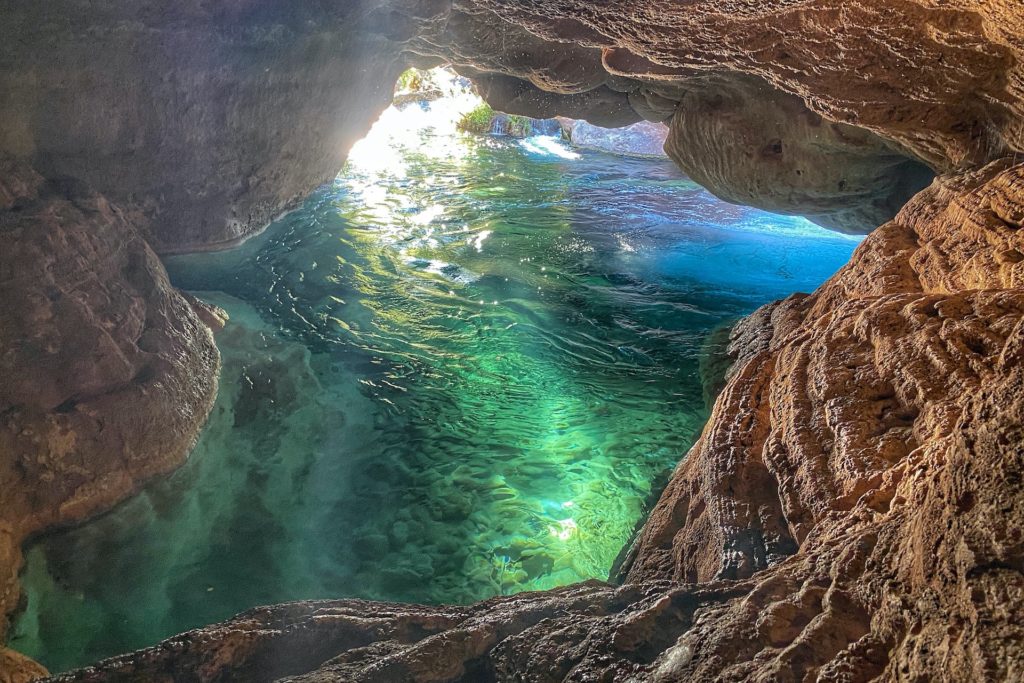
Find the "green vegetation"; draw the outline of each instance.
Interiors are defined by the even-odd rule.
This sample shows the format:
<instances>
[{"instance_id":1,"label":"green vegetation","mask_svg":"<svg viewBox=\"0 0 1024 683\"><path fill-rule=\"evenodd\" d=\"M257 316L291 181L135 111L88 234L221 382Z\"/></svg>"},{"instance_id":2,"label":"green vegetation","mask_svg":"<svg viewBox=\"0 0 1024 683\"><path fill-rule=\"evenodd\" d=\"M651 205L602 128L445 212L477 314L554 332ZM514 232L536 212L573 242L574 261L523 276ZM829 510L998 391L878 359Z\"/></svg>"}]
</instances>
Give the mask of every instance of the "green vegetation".
<instances>
[{"instance_id":1,"label":"green vegetation","mask_svg":"<svg viewBox=\"0 0 1024 683\"><path fill-rule=\"evenodd\" d=\"M427 71L414 68L409 68L400 75L396 84L396 92L414 92L426 89L433 84L431 74Z\"/></svg>"},{"instance_id":2,"label":"green vegetation","mask_svg":"<svg viewBox=\"0 0 1024 683\"><path fill-rule=\"evenodd\" d=\"M499 121L501 132L514 137L526 137L532 134L532 122L529 117L514 115L508 115L495 111L484 101L477 107L463 115L457 126L462 131L479 134L487 134L493 130L495 121Z\"/></svg>"},{"instance_id":3,"label":"green vegetation","mask_svg":"<svg viewBox=\"0 0 1024 683\"><path fill-rule=\"evenodd\" d=\"M474 133L486 133L490 131L493 119L497 115L492 108L485 102L481 102L477 107L463 115L456 127L462 131Z\"/></svg>"},{"instance_id":4,"label":"green vegetation","mask_svg":"<svg viewBox=\"0 0 1024 683\"><path fill-rule=\"evenodd\" d=\"M505 133L514 137L528 137L532 132L532 126L531 119L525 116L509 115L505 124Z\"/></svg>"}]
</instances>

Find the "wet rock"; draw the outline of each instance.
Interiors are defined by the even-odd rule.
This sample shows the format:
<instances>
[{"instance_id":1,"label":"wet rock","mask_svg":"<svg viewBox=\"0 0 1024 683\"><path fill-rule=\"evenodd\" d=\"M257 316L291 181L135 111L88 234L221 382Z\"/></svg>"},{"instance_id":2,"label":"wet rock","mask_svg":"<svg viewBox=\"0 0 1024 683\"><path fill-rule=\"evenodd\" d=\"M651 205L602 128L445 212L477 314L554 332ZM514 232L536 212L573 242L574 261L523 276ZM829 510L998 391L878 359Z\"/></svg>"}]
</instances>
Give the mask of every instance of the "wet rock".
<instances>
[{"instance_id":1,"label":"wet rock","mask_svg":"<svg viewBox=\"0 0 1024 683\"><path fill-rule=\"evenodd\" d=\"M149 478L172 470L185 459L211 406L216 391L219 356L208 327L197 318L190 304L169 285L162 265L135 230L130 215L75 181L46 181L24 165L9 161L1 162L6 210L0 212L0 579L0 634L7 630L6 616L17 603L16 573L21 561L17 546L29 535L52 525L74 523L106 509L138 489Z\"/></svg>"},{"instance_id":2,"label":"wet rock","mask_svg":"<svg viewBox=\"0 0 1024 683\"><path fill-rule=\"evenodd\" d=\"M602 151L626 156L649 157L665 157L664 145L668 135L668 128L663 124L644 121L619 128L603 128L586 122L560 117L559 121L565 136L577 147Z\"/></svg>"}]
</instances>

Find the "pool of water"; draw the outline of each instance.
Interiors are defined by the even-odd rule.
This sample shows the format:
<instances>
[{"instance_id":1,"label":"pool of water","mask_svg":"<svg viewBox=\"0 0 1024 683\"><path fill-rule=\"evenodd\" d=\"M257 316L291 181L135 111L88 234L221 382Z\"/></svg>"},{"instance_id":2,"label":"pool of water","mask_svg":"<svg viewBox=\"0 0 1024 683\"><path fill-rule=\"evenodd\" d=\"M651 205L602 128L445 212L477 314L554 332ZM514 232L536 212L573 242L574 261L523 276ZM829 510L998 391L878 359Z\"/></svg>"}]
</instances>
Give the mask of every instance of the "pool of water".
<instances>
[{"instance_id":1,"label":"pool of water","mask_svg":"<svg viewBox=\"0 0 1024 683\"><path fill-rule=\"evenodd\" d=\"M655 485L687 451L707 416L697 367L708 332L770 300L813 288L845 262L858 242L803 221L721 203L686 179L667 161L635 160L569 149L555 138L505 139L460 135L438 111L413 105L405 112L389 110L340 176L263 234L231 252L174 257L167 262L174 283L228 310L232 320L218 338L224 359L219 398L193 455L181 469L99 519L37 540L27 549L26 604L9 643L58 671L149 644L185 629L225 618L254 605L299 599L349 596L430 603L462 602L605 576L645 510Z\"/></svg>"}]
</instances>

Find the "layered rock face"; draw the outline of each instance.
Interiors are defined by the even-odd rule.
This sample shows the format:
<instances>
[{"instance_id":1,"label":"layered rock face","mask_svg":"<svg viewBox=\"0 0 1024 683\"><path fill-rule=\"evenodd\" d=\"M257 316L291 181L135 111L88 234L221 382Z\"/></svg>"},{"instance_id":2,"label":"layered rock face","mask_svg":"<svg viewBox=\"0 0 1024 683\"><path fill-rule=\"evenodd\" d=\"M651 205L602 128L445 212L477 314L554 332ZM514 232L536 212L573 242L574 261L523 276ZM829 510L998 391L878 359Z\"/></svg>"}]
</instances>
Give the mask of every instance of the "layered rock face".
<instances>
[{"instance_id":1,"label":"layered rock face","mask_svg":"<svg viewBox=\"0 0 1024 683\"><path fill-rule=\"evenodd\" d=\"M167 251L232 243L262 228L285 208L336 174L349 147L390 102L393 85L401 69L401 52L383 38L354 26L366 12L358 3L333 3L331 10L301 3L230 2L134 3L128 5L99 2L46 4L17 0L6 6L0 36L0 89L5 94L0 105L0 150L29 161L44 177L69 176L84 180L107 198L144 217L141 229L155 248Z\"/></svg>"},{"instance_id":2,"label":"layered rock face","mask_svg":"<svg viewBox=\"0 0 1024 683\"><path fill-rule=\"evenodd\" d=\"M709 133L732 136L735 142L713 146L698 158L675 155L689 174L707 181L720 196L865 233L889 217L930 177L921 160L942 168L951 162L923 147L890 145L863 128L835 133L833 124L816 125L800 97L782 95L764 70L748 77L733 72L739 65L720 60L718 71L729 70L710 90L730 89L731 114L709 110L705 73L698 69L676 69L669 76L623 67L619 32L655 35L644 13L679 22L678 9L651 7L601 22L608 36L575 25L581 9L569 3L552 3L545 18L521 13L514 3L489 3L482 0L399 0L329 4L241 1L214 5L197 0L171 5L150 1L115 7L103 2L48 3L14 0L0 29L0 151L31 163L44 177L78 177L108 198L145 219L139 227L158 252L228 246L262 229L270 220L338 171L348 148L390 102L394 80L404 67L449 62L472 79L497 110L539 118L565 115L603 126L622 126L644 119L670 122L674 139L690 140ZM750 115L762 105L773 112L773 131L763 139L746 135L763 123ZM973 76L1007 65L989 61L973 64ZM731 123L719 130L705 130L708 115ZM830 169L821 176L808 172L810 166Z\"/></svg>"},{"instance_id":3,"label":"layered rock face","mask_svg":"<svg viewBox=\"0 0 1024 683\"><path fill-rule=\"evenodd\" d=\"M499 110L537 117L562 114L608 126L645 120L669 123L668 152L690 175L727 199L803 215L838 229L864 232L886 219L937 170L944 175L866 239L850 264L812 296L792 298L756 313L734 332L735 366L701 439L677 471L630 554L625 587L591 584L460 607L429 608L342 601L265 608L66 677L72 680L514 680L1013 680L1024 677L1022 429L1024 385L1024 166L1024 6L1015 0L755 0L605 3L582 0L399 0L345 3L227 2L125 3L12 1L0 28L0 152L9 156L0 172L0 612L13 610L20 541L47 526L77 521L110 505L184 458L215 393L217 354L206 325L218 320L173 290L146 240L160 251L221 246L247 237L338 169L348 147L390 101L393 81L404 66L453 62ZM0 673L15 681L39 673L32 664L0 651Z\"/></svg>"},{"instance_id":4,"label":"layered rock face","mask_svg":"<svg viewBox=\"0 0 1024 683\"><path fill-rule=\"evenodd\" d=\"M781 213L792 213L797 206L801 214L821 225L841 232L858 233L887 221L911 196L930 182L933 174L924 166L907 158L875 135L861 128L828 121L806 108L799 98L773 90L762 81L732 75L694 80L683 94L671 121L671 132L664 147L669 156L693 179L724 200Z\"/></svg>"}]
</instances>

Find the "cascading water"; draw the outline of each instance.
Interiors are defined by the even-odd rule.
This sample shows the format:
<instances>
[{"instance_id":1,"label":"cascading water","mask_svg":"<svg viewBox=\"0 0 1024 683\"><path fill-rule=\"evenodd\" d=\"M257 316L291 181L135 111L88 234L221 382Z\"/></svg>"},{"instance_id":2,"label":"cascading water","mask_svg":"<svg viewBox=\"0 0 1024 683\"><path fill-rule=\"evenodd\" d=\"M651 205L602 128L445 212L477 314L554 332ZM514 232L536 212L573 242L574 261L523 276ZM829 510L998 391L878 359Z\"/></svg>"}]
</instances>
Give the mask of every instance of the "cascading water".
<instances>
[{"instance_id":1,"label":"cascading water","mask_svg":"<svg viewBox=\"0 0 1024 683\"><path fill-rule=\"evenodd\" d=\"M24 585L29 598L10 643L57 671L136 647L256 605L295 599L350 596L423 602L462 601L604 577L644 511L655 481L671 469L694 440L706 416L697 362L709 330L768 301L816 286L847 260L857 242L799 220L721 203L679 175L670 163L575 151L553 136L513 140L458 134L454 122L474 101L467 93L451 93L443 102L388 110L337 179L259 237L232 252L176 257L168 263L174 282L227 309L233 318L218 339L224 358L220 396L194 454L182 469L100 519L38 540L28 551Z\"/></svg>"}]
</instances>

